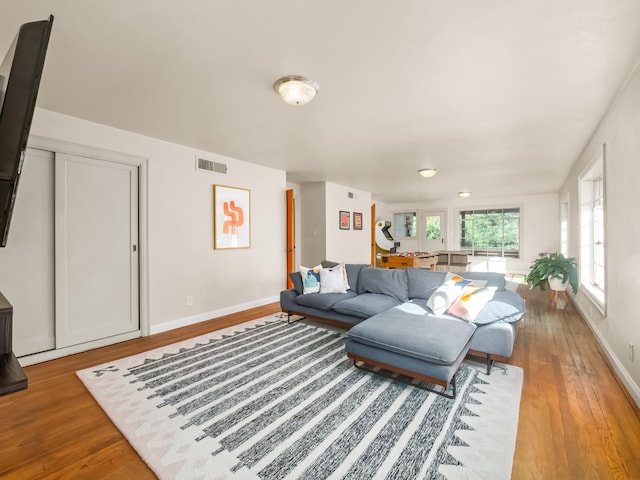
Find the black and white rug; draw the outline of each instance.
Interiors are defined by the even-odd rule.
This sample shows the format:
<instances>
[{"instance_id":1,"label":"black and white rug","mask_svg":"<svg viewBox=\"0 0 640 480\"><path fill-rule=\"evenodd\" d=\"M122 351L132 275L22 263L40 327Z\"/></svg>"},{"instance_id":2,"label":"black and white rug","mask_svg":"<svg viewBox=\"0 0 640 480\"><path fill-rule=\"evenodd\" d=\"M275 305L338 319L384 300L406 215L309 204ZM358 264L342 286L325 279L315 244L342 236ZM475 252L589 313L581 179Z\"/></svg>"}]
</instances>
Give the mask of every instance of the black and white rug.
<instances>
[{"instance_id":1,"label":"black and white rug","mask_svg":"<svg viewBox=\"0 0 640 480\"><path fill-rule=\"evenodd\" d=\"M138 453L161 479L407 479L510 479L517 428L523 371L517 367L495 368L489 377L472 365L465 364L458 375L458 397L452 400L353 367L344 352L343 333L299 322L288 324L275 315L78 372L81 380Z\"/></svg>"}]
</instances>

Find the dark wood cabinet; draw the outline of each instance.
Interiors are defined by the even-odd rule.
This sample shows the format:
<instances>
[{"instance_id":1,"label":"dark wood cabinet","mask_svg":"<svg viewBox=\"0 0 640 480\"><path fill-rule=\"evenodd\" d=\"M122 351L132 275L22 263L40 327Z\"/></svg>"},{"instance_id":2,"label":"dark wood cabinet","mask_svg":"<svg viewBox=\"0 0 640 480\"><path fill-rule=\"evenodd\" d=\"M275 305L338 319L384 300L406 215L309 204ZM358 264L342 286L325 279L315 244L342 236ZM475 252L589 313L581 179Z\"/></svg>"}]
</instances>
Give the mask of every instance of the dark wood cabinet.
<instances>
[{"instance_id":1,"label":"dark wood cabinet","mask_svg":"<svg viewBox=\"0 0 640 480\"><path fill-rule=\"evenodd\" d=\"M15 392L27 388L27 378L12 349L13 307L4 296L1 292L0 295L0 396Z\"/></svg>"}]
</instances>

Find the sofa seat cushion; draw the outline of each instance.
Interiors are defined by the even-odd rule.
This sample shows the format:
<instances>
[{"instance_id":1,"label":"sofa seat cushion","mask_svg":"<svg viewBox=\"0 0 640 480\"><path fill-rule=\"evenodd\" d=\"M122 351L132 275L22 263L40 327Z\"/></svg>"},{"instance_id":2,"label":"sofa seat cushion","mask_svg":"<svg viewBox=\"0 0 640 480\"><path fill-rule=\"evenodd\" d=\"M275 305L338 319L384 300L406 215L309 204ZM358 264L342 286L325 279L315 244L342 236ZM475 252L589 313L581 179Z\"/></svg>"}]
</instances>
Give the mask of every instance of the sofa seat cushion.
<instances>
[{"instance_id":1,"label":"sofa seat cushion","mask_svg":"<svg viewBox=\"0 0 640 480\"><path fill-rule=\"evenodd\" d=\"M374 316L356 325L348 331L347 336L353 341L439 365L451 365L457 361L468 351L470 340L476 328L474 324L461 320L434 316L413 303L406 303Z\"/></svg>"},{"instance_id":2,"label":"sofa seat cushion","mask_svg":"<svg viewBox=\"0 0 640 480\"><path fill-rule=\"evenodd\" d=\"M357 297L356 293L352 291L348 291L345 293L315 293L299 295L294 299L294 303L301 305L326 311L330 311L336 303Z\"/></svg>"},{"instance_id":3,"label":"sofa seat cushion","mask_svg":"<svg viewBox=\"0 0 640 480\"><path fill-rule=\"evenodd\" d=\"M360 270L357 289L358 293L375 293L382 294L394 297L402 302L406 302L409 299L408 294L408 285L406 271L403 269L389 269L365 267Z\"/></svg>"},{"instance_id":4,"label":"sofa seat cushion","mask_svg":"<svg viewBox=\"0 0 640 480\"><path fill-rule=\"evenodd\" d=\"M340 313L355 316L361 318L368 318L372 316L401 304L403 302L392 296L376 293L364 293L353 297L339 301L333 305L333 310Z\"/></svg>"}]
</instances>

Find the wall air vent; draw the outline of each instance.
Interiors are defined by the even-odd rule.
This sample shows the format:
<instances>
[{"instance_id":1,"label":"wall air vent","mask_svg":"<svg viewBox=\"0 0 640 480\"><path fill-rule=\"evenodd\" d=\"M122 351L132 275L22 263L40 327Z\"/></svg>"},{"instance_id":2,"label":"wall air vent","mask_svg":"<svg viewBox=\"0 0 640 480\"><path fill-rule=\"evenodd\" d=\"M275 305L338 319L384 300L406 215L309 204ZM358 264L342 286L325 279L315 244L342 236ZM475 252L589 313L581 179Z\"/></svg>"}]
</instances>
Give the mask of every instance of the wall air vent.
<instances>
[{"instance_id":1,"label":"wall air vent","mask_svg":"<svg viewBox=\"0 0 640 480\"><path fill-rule=\"evenodd\" d=\"M203 171L211 173L218 173L227 174L227 164L217 162L200 157L196 157L196 170Z\"/></svg>"}]
</instances>

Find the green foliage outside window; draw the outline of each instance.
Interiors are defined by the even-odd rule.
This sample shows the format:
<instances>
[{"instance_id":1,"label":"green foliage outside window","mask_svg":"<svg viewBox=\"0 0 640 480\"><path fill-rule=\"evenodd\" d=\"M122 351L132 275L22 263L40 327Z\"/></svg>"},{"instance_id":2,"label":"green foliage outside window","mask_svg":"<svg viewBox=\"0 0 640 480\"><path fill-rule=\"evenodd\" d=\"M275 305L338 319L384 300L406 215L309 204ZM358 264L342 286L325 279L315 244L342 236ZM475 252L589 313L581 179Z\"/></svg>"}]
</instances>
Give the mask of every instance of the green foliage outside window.
<instances>
[{"instance_id":1,"label":"green foliage outside window","mask_svg":"<svg viewBox=\"0 0 640 480\"><path fill-rule=\"evenodd\" d=\"M460 248L471 250L473 254L479 254L509 256L519 256L520 220L520 208L511 208L507 209L494 209L459 211Z\"/></svg>"},{"instance_id":2,"label":"green foliage outside window","mask_svg":"<svg viewBox=\"0 0 640 480\"><path fill-rule=\"evenodd\" d=\"M428 216L426 219L426 240L439 240L441 237L440 215L436 216Z\"/></svg>"}]
</instances>

